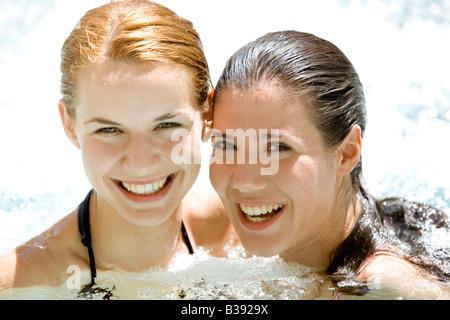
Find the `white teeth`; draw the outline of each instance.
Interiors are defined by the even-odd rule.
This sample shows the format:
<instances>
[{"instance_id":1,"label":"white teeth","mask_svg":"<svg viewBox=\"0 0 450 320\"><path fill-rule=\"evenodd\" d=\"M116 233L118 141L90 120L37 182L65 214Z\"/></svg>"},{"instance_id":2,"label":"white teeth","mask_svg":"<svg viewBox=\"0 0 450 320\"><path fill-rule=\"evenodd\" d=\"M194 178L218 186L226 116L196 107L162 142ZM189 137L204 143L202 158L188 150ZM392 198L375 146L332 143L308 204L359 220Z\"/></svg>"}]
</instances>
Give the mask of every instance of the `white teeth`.
<instances>
[{"instance_id":1,"label":"white teeth","mask_svg":"<svg viewBox=\"0 0 450 320\"><path fill-rule=\"evenodd\" d=\"M246 216L246 217L249 221L254 222L256 223L265 221L269 219L270 219L270 217L266 218L258 217L250 216Z\"/></svg>"},{"instance_id":2,"label":"white teeth","mask_svg":"<svg viewBox=\"0 0 450 320\"><path fill-rule=\"evenodd\" d=\"M131 184L123 182L122 183L122 184L125 188L127 190L130 192L137 194L146 195L154 193L160 190L165 183L167 179L167 176L159 181L153 183L147 184Z\"/></svg>"},{"instance_id":3,"label":"white teeth","mask_svg":"<svg viewBox=\"0 0 450 320\"><path fill-rule=\"evenodd\" d=\"M267 206L265 205L261 207L251 207L240 204L240 207L243 212L248 215L253 217L263 215L268 213L272 213L273 210L277 210L282 208L283 206L282 204L274 205L269 205Z\"/></svg>"}]
</instances>

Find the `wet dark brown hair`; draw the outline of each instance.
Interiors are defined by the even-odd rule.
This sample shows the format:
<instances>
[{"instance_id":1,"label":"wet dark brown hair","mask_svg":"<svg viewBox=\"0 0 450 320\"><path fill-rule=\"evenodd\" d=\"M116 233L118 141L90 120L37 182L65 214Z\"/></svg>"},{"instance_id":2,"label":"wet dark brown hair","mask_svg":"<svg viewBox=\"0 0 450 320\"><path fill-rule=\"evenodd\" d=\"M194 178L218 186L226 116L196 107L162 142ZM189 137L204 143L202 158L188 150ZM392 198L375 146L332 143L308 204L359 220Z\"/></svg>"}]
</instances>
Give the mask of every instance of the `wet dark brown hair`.
<instances>
[{"instance_id":1,"label":"wet dark brown hair","mask_svg":"<svg viewBox=\"0 0 450 320\"><path fill-rule=\"evenodd\" d=\"M261 82L269 80L275 80L296 95L309 98L310 104L314 107L307 110L311 119L321 133L324 146L331 150L337 148L348 134L354 124L359 124L363 136L366 126L366 114L364 92L357 73L348 59L334 44L310 34L291 31L286 31L268 34L250 43L239 50L230 58L215 88L215 99L220 96L221 91L227 88L246 90ZM360 163L352 173L353 187L358 188L358 178L361 168Z\"/></svg>"}]
</instances>

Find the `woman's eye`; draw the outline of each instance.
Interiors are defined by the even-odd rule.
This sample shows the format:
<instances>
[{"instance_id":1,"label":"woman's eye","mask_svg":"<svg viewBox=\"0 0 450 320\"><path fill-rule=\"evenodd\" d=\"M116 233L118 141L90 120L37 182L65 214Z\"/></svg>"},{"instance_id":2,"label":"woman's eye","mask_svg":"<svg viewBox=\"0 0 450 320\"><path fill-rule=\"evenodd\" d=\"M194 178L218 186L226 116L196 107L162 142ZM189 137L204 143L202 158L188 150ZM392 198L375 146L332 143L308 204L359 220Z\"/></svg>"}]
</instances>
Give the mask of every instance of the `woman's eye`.
<instances>
[{"instance_id":1,"label":"woman's eye","mask_svg":"<svg viewBox=\"0 0 450 320\"><path fill-rule=\"evenodd\" d=\"M290 147L282 143L269 143L267 147L268 152L278 152L288 151L291 149Z\"/></svg>"},{"instance_id":2,"label":"woman's eye","mask_svg":"<svg viewBox=\"0 0 450 320\"><path fill-rule=\"evenodd\" d=\"M165 129L168 128L175 128L183 126L179 123L171 122L163 122L165 123L161 123L156 127L159 128Z\"/></svg>"},{"instance_id":3,"label":"woman's eye","mask_svg":"<svg viewBox=\"0 0 450 320\"><path fill-rule=\"evenodd\" d=\"M213 143L213 147L214 149L229 150L236 150L236 147L234 143L231 143L225 140L219 140L221 141L216 141Z\"/></svg>"},{"instance_id":4,"label":"woman's eye","mask_svg":"<svg viewBox=\"0 0 450 320\"><path fill-rule=\"evenodd\" d=\"M95 131L96 133L101 134L108 134L119 133L120 131L121 130L116 127L104 127L106 128L101 128Z\"/></svg>"}]
</instances>

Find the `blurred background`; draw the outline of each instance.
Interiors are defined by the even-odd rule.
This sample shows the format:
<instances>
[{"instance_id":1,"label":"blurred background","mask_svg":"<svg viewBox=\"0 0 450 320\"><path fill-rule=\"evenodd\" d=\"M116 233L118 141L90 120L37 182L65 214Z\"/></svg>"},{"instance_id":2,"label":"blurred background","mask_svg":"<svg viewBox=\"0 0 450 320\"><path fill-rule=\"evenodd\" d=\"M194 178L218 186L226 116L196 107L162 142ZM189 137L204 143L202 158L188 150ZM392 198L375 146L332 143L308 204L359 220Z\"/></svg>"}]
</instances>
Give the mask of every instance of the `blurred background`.
<instances>
[{"instance_id":1,"label":"blurred background","mask_svg":"<svg viewBox=\"0 0 450 320\"><path fill-rule=\"evenodd\" d=\"M163 0L157 1L193 22L201 37L210 67L213 83L216 82L227 59L241 46L268 32L291 29L313 33L332 42L340 48L354 64L365 87L368 115L368 129L363 141L363 171L370 190L377 196L404 196L409 199L425 202L450 212L450 171L449 167L450 141L450 2L443 0L326 0L314 1L292 0L232 0L222 1L200 0ZM110 1L90 0L0 0L0 254L40 233L76 207L90 188L82 167L80 153L65 136L58 114L60 49L65 39L86 11ZM202 171L195 188L199 190L209 188L208 173L208 149L206 146Z\"/></svg>"}]
</instances>

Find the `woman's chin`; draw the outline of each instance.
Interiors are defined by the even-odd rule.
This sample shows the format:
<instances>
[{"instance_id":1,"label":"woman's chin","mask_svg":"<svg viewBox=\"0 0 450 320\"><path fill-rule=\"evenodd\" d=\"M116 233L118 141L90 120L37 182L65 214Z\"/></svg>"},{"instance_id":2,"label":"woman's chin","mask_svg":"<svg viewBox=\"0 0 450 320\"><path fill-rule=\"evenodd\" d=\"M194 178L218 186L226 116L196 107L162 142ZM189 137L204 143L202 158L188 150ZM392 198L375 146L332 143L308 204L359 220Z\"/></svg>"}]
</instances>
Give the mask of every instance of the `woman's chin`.
<instances>
[{"instance_id":1,"label":"woman's chin","mask_svg":"<svg viewBox=\"0 0 450 320\"><path fill-rule=\"evenodd\" d=\"M172 209L165 209L167 210L161 209L157 210L157 209L142 211L130 212L129 210L121 216L131 224L141 227L154 227L159 226L170 220L177 208Z\"/></svg>"}]
</instances>

